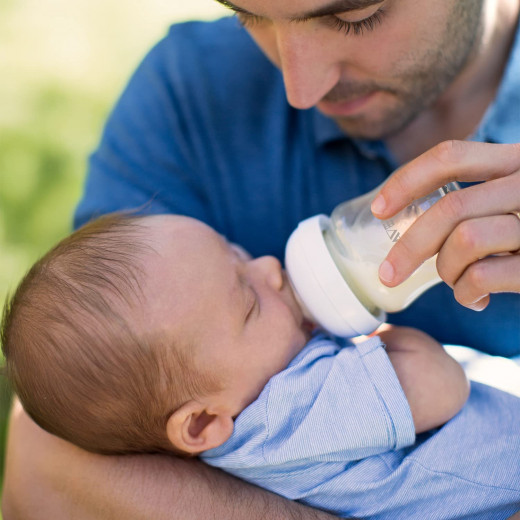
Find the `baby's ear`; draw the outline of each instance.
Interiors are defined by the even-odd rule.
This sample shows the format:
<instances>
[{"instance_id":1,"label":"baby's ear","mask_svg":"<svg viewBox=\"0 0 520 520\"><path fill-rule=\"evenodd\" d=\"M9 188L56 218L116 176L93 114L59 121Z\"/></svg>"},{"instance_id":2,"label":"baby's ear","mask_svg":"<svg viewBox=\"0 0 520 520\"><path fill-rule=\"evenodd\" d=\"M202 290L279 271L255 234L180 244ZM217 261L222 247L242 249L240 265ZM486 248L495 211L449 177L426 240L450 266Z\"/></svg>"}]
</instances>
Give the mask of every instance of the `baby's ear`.
<instances>
[{"instance_id":1,"label":"baby's ear","mask_svg":"<svg viewBox=\"0 0 520 520\"><path fill-rule=\"evenodd\" d=\"M169 417L166 428L168 438L175 448L191 454L196 454L218 446L224 443L232 434L234 425L232 416L222 414L209 414L203 404L193 400L184 404Z\"/></svg>"}]
</instances>

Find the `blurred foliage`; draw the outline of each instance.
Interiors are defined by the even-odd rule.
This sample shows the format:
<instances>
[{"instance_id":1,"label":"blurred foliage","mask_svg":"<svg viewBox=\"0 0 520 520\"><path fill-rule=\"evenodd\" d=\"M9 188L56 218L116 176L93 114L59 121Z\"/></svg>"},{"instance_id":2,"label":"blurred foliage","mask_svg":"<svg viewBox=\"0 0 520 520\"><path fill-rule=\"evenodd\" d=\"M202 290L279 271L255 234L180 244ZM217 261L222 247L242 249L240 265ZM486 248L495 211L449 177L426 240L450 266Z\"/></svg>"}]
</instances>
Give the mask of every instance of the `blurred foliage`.
<instances>
[{"instance_id":1,"label":"blurred foliage","mask_svg":"<svg viewBox=\"0 0 520 520\"><path fill-rule=\"evenodd\" d=\"M34 261L70 231L74 207L80 197L87 157L96 144L108 111L128 77L148 48L165 33L170 23L191 18L213 18L224 13L223 8L211 0L190 0L189 4L172 0L130 0L125 2L107 0L0 0L0 135L0 311L7 293L13 291L21 277ZM5 380L0 377L0 470L3 466L3 450L10 395Z\"/></svg>"},{"instance_id":2,"label":"blurred foliage","mask_svg":"<svg viewBox=\"0 0 520 520\"><path fill-rule=\"evenodd\" d=\"M42 84L38 89L26 93L21 100L25 117L0 127L0 293L3 305L5 293L13 291L17 282L33 261L69 231L73 207L79 196L84 168L84 155L87 148L91 147L95 133L106 111L106 106L99 99L82 97L76 92L64 89L55 84ZM6 419L10 400L10 393L6 381L2 378L0 389L0 445L5 446ZM0 450L0 463L3 468L3 450Z\"/></svg>"},{"instance_id":3,"label":"blurred foliage","mask_svg":"<svg viewBox=\"0 0 520 520\"><path fill-rule=\"evenodd\" d=\"M48 85L34 93L33 98L27 100L34 111L35 119L25 126L13 126L1 129L0 152L0 169L1 183L0 196L2 245L7 245L7 251L2 251L2 261L11 254L19 261L31 260L69 230L71 210L79 195L81 179L84 168L84 159L82 155L89 142L105 111L103 106L97 99L85 99L70 91L62 92L58 85Z\"/></svg>"}]
</instances>

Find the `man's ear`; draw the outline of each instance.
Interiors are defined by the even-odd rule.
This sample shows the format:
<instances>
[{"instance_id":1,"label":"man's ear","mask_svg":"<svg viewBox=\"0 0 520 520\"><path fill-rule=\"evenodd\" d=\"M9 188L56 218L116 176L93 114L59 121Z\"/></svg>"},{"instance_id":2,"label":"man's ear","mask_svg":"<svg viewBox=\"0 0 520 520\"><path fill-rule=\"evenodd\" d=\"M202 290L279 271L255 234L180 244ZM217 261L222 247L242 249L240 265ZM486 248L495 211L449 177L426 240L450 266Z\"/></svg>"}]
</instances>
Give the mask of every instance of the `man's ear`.
<instances>
[{"instance_id":1,"label":"man's ear","mask_svg":"<svg viewBox=\"0 0 520 520\"><path fill-rule=\"evenodd\" d=\"M184 404L169 417L166 427L167 433L167 437L174 447L182 451L192 454L196 454L218 446L224 443L232 434L234 425L233 419L230 415L222 414L209 414L203 404L193 400Z\"/></svg>"}]
</instances>

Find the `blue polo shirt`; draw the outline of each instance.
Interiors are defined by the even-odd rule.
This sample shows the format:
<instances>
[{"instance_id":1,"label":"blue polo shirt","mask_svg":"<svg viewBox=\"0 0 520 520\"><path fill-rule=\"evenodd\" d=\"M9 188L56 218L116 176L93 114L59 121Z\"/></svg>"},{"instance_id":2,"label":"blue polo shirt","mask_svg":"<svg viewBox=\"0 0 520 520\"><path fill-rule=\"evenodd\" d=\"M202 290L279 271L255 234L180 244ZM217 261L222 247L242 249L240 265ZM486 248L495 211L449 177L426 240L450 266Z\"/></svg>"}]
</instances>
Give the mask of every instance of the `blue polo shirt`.
<instances>
[{"instance_id":1,"label":"blue polo shirt","mask_svg":"<svg viewBox=\"0 0 520 520\"><path fill-rule=\"evenodd\" d=\"M233 17L212 22L192 22L173 26L166 37L147 56L134 74L107 122L99 148L92 156L84 196L77 210L75 221L76 227L99 214L124 209L138 209L144 213L171 212L193 216L206 222L231 240L242 245L255 256L269 254L282 258L286 240L299 221L318 213L329 214L337 204L371 190L385 180L398 165L382 142L356 140L348 137L329 119L314 109L296 110L287 104L281 73L266 58ZM445 343L468 345L490 353L520 354L520 296L516 294L494 295L486 311L476 313L458 305L448 287L443 284L431 289L406 310L388 317L390 322L418 327ZM517 39L497 97L483 119L474 139L493 142L520 142L520 44Z\"/></svg>"}]
</instances>

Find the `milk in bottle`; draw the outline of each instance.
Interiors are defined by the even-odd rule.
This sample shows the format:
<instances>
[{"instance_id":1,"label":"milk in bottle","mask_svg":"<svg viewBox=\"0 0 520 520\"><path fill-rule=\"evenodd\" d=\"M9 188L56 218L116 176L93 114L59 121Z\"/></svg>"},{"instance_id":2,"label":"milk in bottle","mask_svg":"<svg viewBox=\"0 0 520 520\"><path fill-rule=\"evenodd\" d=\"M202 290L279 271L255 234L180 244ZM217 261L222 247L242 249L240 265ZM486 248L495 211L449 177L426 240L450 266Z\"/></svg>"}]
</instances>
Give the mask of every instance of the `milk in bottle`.
<instances>
[{"instance_id":1,"label":"milk in bottle","mask_svg":"<svg viewBox=\"0 0 520 520\"><path fill-rule=\"evenodd\" d=\"M406 281L394 288L387 287L379 281L378 270L389 251L415 220L444 195L459 188L456 183L451 183L424 197L415 201L391 219L383 221L375 218L371 213L370 205L380 187L367 194L342 204L335 208L330 217L319 215L301 222L288 241L286 249L286 268L296 294L308 317L334 334L347 337L370 333L387 318L385 312L396 312L404 309L422 293L440 281L435 265L436 257L431 258L422 264Z\"/></svg>"}]
</instances>

